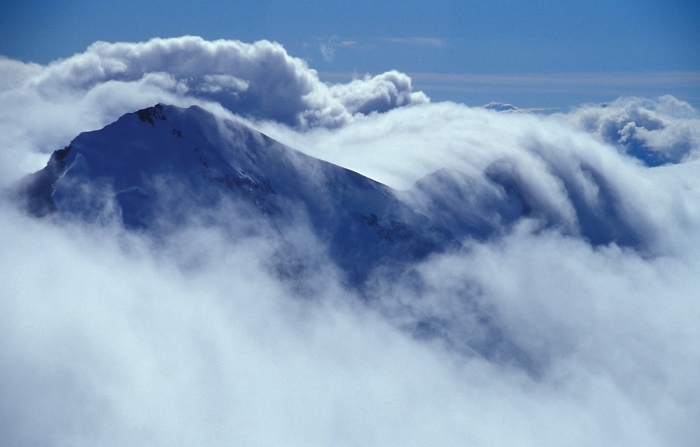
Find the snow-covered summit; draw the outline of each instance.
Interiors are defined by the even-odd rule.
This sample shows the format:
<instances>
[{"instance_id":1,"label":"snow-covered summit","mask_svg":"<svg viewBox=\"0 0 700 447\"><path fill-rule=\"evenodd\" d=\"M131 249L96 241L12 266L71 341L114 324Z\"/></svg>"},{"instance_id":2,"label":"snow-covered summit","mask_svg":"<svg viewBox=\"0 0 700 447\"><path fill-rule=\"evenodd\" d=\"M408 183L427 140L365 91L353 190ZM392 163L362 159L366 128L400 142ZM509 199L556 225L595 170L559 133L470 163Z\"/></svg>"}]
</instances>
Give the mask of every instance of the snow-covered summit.
<instances>
[{"instance_id":1,"label":"snow-covered summit","mask_svg":"<svg viewBox=\"0 0 700 447\"><path fill-rule=\"evenodd\" d=\"M354 282L361 281L377 263L420 259L443 245L450 238L432 226L428 218L417 213L397 198L391 188L354 172L309 156L285 146L244 124L220 119L195 105L186 109L159 104L153 107L127 114L100 130L79 134L69 146L54 153L46 168L35 174L29 183L30 209L36 214L56 212L91 221L117 216L127 228L148 231L162 231L164 227L176 225L190 214L213 208L226 200L234 201L250 215L278 228L300 216L329 247L330 255Z\"/></svg>"}]
</instances>

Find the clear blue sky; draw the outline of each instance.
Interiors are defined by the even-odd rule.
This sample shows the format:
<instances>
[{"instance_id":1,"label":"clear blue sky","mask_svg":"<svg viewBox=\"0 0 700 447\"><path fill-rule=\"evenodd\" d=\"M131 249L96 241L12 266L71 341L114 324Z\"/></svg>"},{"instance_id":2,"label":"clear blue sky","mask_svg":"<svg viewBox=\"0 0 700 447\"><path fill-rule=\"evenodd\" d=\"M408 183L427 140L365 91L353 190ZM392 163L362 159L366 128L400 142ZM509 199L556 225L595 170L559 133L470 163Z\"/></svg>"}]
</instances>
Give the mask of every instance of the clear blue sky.
<instances>
[{"instance_id":1,"label":"clear blue sky","mask_svg":"<svg viewBox=\"0 0 700 447\"><path fill-rule=\"evenodd\" d=\"M250 42L264 38L282 43L291 55L304 58L328 79L341 79L344 73L377 73L394 68L415 75L415 84L435 99L452 99L474 105L496 99L527 107L565 106L584 101L606 101L622 94L654 95L671 93L696 105L700 103L700 1L653 0L636 2L617 0L574 2L547 0L518 1L510 0L474 1L436 0L369 1L354 0L290 2L281 0L184 2L175 0L125 1L77 0L6 0L0 4L0 55L22 60L44 63L82 51L95 40L116 41L140 41L155 37L171 37L189 34L211 39L235 39ZM695 74L661 76L657 74L681 71ZM561 76L560 81L552 83L545 75ZM597 74L594 81L576 74ZM463 75L455 77L438 76L446 74Z\"/></svg>"}]
</instances>

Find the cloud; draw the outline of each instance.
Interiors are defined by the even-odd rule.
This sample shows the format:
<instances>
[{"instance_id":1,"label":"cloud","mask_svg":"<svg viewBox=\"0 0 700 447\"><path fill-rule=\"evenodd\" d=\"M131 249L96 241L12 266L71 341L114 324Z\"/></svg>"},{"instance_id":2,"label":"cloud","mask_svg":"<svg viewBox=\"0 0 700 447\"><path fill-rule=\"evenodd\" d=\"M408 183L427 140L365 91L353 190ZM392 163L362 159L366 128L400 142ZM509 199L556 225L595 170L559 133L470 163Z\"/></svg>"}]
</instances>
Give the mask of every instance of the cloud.
<instances>
[{"instance_id":1,"label":"cloud","mask_svg":"<svg viewBox=\"0 0 700 447\"><path fill-rule=\"evenodd\" d=\"M473 281L484 286L478 305L497 308L484 313L508 324L505 335L522 345L528 355L546 355L550 364L539 379L527 378L518 367L501 366L499 359L457 358L433 344L414 340L363 308L326 273L315 278L322 292L312 300L296 294L263 266L275 244L260 238L232 241L213 228L192 226L155 251L147 241L116 228L61 226L3 211L2 270L13 273L2 284L2 316L3 439L16 446L72 442L94 445L127 445L146 440L152 445L256 443L298 445L385 444L396 442L406 445L463 445L465 438L485 446L510 442L587 445L591 442L637 445L691 445L693 434L692 375L697 362L694 334L666 322L693 308L693 303L674 293L692 284L679 284L669 291L670 307L639 299L658 292L659 276L633 255L616 256L632 264L623 266L652 289L609 303L617 289L628 290L617 269L600 279L597 299L591 302L585 287L565 302L558 299L567 286L590 285L590 269L601 265L597 254L575 240L561 241L558 236L514 235L501 246L479 245L471 256L451 255L419 267L429 289L418 297L404 296L413 306L433 304L446 314L457 309L461 319L474 314L456 303L463 284ZM534 273L541 279L564 259L569 282L534 283L522 291L517 287ZM673 262L659 272L685 278L694 265L679 271ZM639 315L630 322L627 310L633 301ZM675 351L664 353L666 339L673 336ZM611 307L609 313L600 314L599 306ZM431 314L424 309L413 309L416 314ZM668 369L664 361L680 362Z\"/></svg>"},{"instance_id":2,"label":"cloud","mask_svg":"<svg viewBox=\"0 0 700 447\"><path fill-rule=\"evenodd\" d=\"M481 225L503 225L514 187L530 206L530 217L503 229L503 235L490 240L467 239L459 250L434 257L408 270L399 280L376 270L371 296L379 311L400 327L431 343L501 364L512 365L530 375L537 386L553 386L555 396L591 396L604 389L616 396L600 403L616 430L618 443L690 443L699 434L691 425L700 410L695 403L700 390L689 381L700 358L696 344L700 336L686 316L697 311L696 277L700 215L698 161L685 156L682 163L650 168L600 131L609 122L622 129L632 121L649 129L639 117L651 117L664 123L653 131L682 128L655 138L658 150L668 150L684 142L700 128L696 110L672 97L618 100L613 106L585 106L568 114L545 116L501 113L447 102L396 110L334 130L319 129L296 135L270 124L266 130L296 146L407 190L404 196L409 202ZM635 441L622 425L634 419L635 428L648 434ZM632 418L618 414L624 401ZM409 190L417 180L421 188ZM666 366L684 364L680 370Z\"/></svg>"},{"instance_id":3,"label":"cloud","mask_svg":"<svg viewBox=\"0 0 700 447\"><path fill-rule=\"evenodd\" d=\"M41 65L32 63L25 63L0 56L0 91L10 90L19 86L28 78L39 73L42 69Z\"/></svg>"},{"instance_id":4,"label":"cloud","mask_svg":"<svg viewBox=\"0 0 700 447\"><path fill-rule=\"evenodd\" d=\"M522 110L510 104L493 101L483 106L485 109L494 110L502 112L517 112Z\"/></svg>"},{"instance_id":5,"label":"cloud","mask_svg":"<svg viewBox=\"0 0 700 447\"><path fill-rule=\"evenodd\" d=\"M330 85L320 82L316 71L309 68L305 61L289 56L281 45L266 41L249 44L236 41L206 41L196 36L167 39L155 39L141 43L95 43L84 52L45 66L24 63L4 58L0 60L0 71L4 74L0 97L3 107L0 112L1 142L6 150L0 160L8 175L16 171L13 165L18 163L21 170L38 169L41 164L38 158L25 159L31 147L45 153L67 144L78 132L102 127L125 113L161 102L183 106L220 104L238 115L259 119L273 120L302 128L318 126L338 126L356 119L359 115L430 101L422 92L413 92L410 78L395 71L355 80L348 85Z\"/></svg>"},{"instance_id":6,"label":"cloud","mask_svg":"<svg viewBox=\"0 0 700 447\"><path fill-rule=\"evenodd\" d=\"M368 75L360 79L355 79L347 84L335 84L330 87L331 94L342 102L351 113L358 113L365 115L375 112L380 113L385 112L397 107L413 104L427 103L429 99L420 93L412 93L411 78L404 74L393 70L373 77Z\"/></svg>"},{"instance_id":7,"label":"cloud","mask_svg":"<svg viewBox=\"0 0 700 447\"><path fill-rule=\"evenodd\" d=\"M219 94L205 97L221 103L234 112L259 118L272 119L290 124L324 125L337 121L341 123L351 118L341 97L337 98L324 84L320 83L316 72L308 67L304 61L289 56L281 45L265 41L248 44L236 41L219 41L209 42L197 37L184 37L171 39L155 39L141 44L95 42L86 52L48 66L43 74L30 81L40 93L70 90L86 91L109 81L133 82L151 74L168 73L176 83L167 87ZM310 121L310 114L319 121ZM418 101L426 98L418 96Z\"/></svg>"},{"instance_id":8,"label":"cloud","mask_svg":"<svg viewBox=\"0 0 700 447\"><path fill-rule=\"evenodd\" d=\"M414 80L424 82L452 84L486 84L523 85L529 88L546 85L585 86L618 87L622 85L629 84L640 86L667 85L690 87L696 86L700 80L700 72L679 71L677 72L624 73L564 73L542 74L524 74L506 75L498 74L412 73Z\"/></svg>"},{"instance_id":9,"label":"cloud","mask_svg":"<svg viewBox=\"0 0 700 447\"><path fill-rule=\"evenodd\" d=\"M614 145L624 152L638 158L646 164L652 166L668 163L676 163L698 158L700 154L700 114L687 103L670 96L664 96L655 101L642 98L621 98L611 103L600 105L586 105L572 112L567 118L580 128L596 135L606 142Z\"/></svg>"},{"instance_id":10,"label":"cloud","mask_svg":"<svg viewBox=\"0 0 700 447\"><path fill-rule=\"evenodd\" d=\"M444 45L443 40L433 37L412 37L410 38L384 38L383 40L390 43L395 44L414 45L423 46L440 47Z\"/></svg>"},{"instance_id":11,"label":"cloud","mask_svg":"<svg viewBox=\"0 0 700 447\"><path fill-rule=\"evenodd\" d=\"M206 93L219 93L226 89L230 90L234 95L238 92L245 92L248 88L250 84L249 82L229 75L206 75L203 77L204 83L198 87L199 90Z\"/></svg>"},{"instance_id":12,"label":"cloud","mask_svg":"<svg viewBox=\"0 0 700 447\"><path fill-rule=\"evenodd\" d=\"M358 42L351 40L347 40L337 41L339 40L338 36L334 35L329 38L325 43L321 43L319 47L324 60L327 62L332 62L334 58L334 54L337 48L350 47L355 46Z\"/></svg>"},{"instance_id":13,"label":"cloud","mask_svg":"<svg viewBox=\"0 0 700 447\"><path fill-rule=\"evenodd\" d=\"M659 435L671 443L689 444L697 434L692 422L700 413L695 403L700 391L691 382L700 358L696 345L700 332L689 326L688 315L698 311L696 288L697 251L691 250L680 257L646 260L635 253L615 246L593 249L580 239L563 237L556 232L540 232L524 226L495 244L472 243L465 246L463 251L435 258L402 279L402 287L396 289L380 284L379 292L387 313L399 324L433 340L446 339L451 346L463 349L465 342L489 359L519 366L530 372L538 386L565 386L554 394L560 397L568 394L592 397L604 388L617 395L601 405L614 426L623 431L622 424L645 414L637 423L651 437L639 442L654 444L653 438ZM629 404L633 416L629 419L609 406L612 402ZM619 432L621 444L634 443L629 433ZM650 425L641 421L646 418L654 422Z\"/></svg>"},{"instance_id":14,"label":"cloud","mask_svg":"<svg viewBox=\"0 0 700 447\"><path fill-rule=\"evenodd\" d=\"M551 112L559 108L520 108L515 106L511 104L501 102L493 101L482 106L483 108L500 112L509 113L540 113Z\"/></svg>"},{"instance_id":15,"label":"cloud","mask_svg":"<svg viewBox=\"0 0 700 447\"><path fill-rule=\"evenodd\" d=\"M471 74L416 72L408 73L417 86L428 91L441 91L489 93L496 97L512 97L514 93L538 93L544 95L550 95L558 93L572 93L578 95L604 96L611 97L639 95L646 96L664 94L670 92L690 98L697 97L695 93L700 83L700 71L677 71L675 72L626 73L563 73L541 74Z\"/></svg>"},{"instance_id":16,"label":"cloud","mask_svg":"<svg viewBox=\"0 0 700 447\"><path fill-rule=\"evenodd\" d=\"M286 250L277 230L269 230L236 204L223 204L206 216L183 209L191 218L158 241L124 229L109 218L90 225L62 219L30 219L5 202L0 203L0 338L0 438L9 444L158 445L427 445L693 445L698 440L700 339L697 323L700 258L700 165L697 159L698 112L676 98L622 99L606 106L583 106L569 113L545 116L499 112L451 103L430 103L413 90L409 76L394 71L337 85L321 84L314 71L273 43L208 42L190 37L135 44L95 44L82 54L43 67L2 60L0 65L10 75L0 94L1 185L44 165L49 151L63 147L79 132L99 128L124 112L161 101L183 106L198 103L222 117L238 117L286 144L402 189L401 198L444 219L453 216L497 229L487 237L464 237L451 251L435 255L397 275L376 269L364 295L344 288L322 245L303 223L281 230L311 267L300 285L276 273L275 264ZM668 156L669 162L655 168L639 161L629 142ZM525 218L511 211L526 203L530 211ZM285 104L283 111L270 111L277 99Z\"/></svg>"}]
</instances>

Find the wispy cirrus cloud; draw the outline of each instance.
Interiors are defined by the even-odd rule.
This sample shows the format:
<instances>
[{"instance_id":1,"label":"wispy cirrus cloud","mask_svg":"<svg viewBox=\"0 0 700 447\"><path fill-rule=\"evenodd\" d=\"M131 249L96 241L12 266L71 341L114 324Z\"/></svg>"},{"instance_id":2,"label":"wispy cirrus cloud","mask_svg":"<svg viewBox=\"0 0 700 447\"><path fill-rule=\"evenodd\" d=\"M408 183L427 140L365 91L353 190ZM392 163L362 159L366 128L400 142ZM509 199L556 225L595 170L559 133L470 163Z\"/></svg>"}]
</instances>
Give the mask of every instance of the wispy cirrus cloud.
<instances>
[{"instance_id":1,"label":"wispy cirrus cloud","mask_svg":"<svg viewBox=\"0 0 700 447\"><path fill-rule=\"evenodd\" d=\"M411 45L423 46L440 47L445 45L444 40L439 38L433 37L388 37L381 40L392 44Z\"/></svg>"},{"instance_id":2,"label":"wispy cirrus cloud","mask_svg":"<svg viewBox=\"0 0 700 447\"><path fill-rule=\"evenodd\" d=\"M319 48L323 58L327 62L333 62L335 52L338 48L351 47L355 46L357 42L353 40L345 39L344 40L335 35L333 35L326 41L320 44Z\"/></svg>"},{"instance_id":3,"label":"wispy cirrus cloud","mask_svg":"<svg viewBox=\"0 0 700 447\"><path fill-rule=\"evenodd\" d=\"M672 84L693 87L700 87L700 71L679 71L675 72L625 73L565 73L543 74L458 74L436 73L410 73L415 82L428 82L446 84L468 84L543 85L547 84L562 85L597 86L603 86L636 85L643 86Z\"/></svg>"}]
</instances>

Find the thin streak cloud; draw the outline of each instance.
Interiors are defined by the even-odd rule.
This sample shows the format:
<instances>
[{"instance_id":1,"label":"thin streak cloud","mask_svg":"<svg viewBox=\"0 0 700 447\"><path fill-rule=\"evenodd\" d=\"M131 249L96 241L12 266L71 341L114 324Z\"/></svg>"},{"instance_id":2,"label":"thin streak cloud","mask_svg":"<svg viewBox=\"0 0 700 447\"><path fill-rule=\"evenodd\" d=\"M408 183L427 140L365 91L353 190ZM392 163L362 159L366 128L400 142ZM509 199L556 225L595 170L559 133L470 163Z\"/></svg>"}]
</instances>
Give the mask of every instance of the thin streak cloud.
<instances>
[{"instance_id":1,"label":"thin streak cloud","mask_svg":"<svg viewBox=\"0 0 700 447\"><path fill-rule=\"evenodd\" d=\"M407 38L391 37L381 39L384 41L392 44L411 45L437 47L445 46L445 42L441 39L434 37L413 37Z\"/></svg>"},{"instance_id":2,"label":"thin streak cloud","mask_svg":"<svg viewBox=\"0 0 700 447\"><path fill-rule=\"evenodd\" d=\"M409 73L418 87L428 92L481 92L501 95L521 92L545 94L566 94L606 95L614 97L634 95L641 96L658 95L670 92L678 92L693 102L700 100L697 92L700 91L700 71L679 71L674 72L628 73L575 73L507 75L475 74Z\"/></svg>"},{"instance_id":3,"label":"thin streak cloud","mask_svg":"<svg viewBox=\"0 0 700 447\"><path fill-rule=\"evenodd\" d=\"M451 84L475 84L520 85L538 85L553 84L603 86L618 86L628 84L641 86L662 85L673 85L689 87L700 87L700 72L682 71L678 72L638 73L572 73L550 74L501 75L477 74L453 74L431 73L409 73L414 81Z\"/></svg>"}]
</instances>

